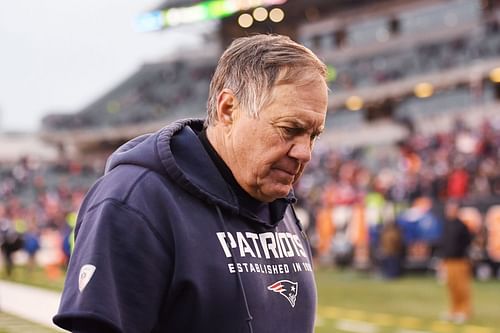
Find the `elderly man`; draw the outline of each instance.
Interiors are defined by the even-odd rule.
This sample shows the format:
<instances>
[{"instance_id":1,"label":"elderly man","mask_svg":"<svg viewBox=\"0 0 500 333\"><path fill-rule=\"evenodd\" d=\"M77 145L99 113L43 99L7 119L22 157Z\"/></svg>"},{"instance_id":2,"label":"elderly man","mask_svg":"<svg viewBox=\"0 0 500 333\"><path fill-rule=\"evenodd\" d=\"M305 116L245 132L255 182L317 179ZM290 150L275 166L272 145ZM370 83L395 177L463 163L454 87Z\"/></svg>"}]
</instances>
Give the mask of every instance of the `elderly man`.
<instances>
[{"instance_id":1,"label":"elderly man","mask_svg":"<svg viewBox=\"0 0 500 333\"><path fill-rule=\"evenodd\" d=\"M298 333L313 332L316 302L316 293L309 246L291 205L295 202L292 188L310 159L314 141L323 130L327 108L326 67L311 51L286 37L275 35L259 35L235 40L220 58L210 86L207 120L190 119L174 122L156 133L139 137L123 145L108 160L106 173L90 190L80 210L76 230L76 241L58 314L53 318L56 324L73 332L229 332L269 332Z\"/></svg>"}]
</instances>

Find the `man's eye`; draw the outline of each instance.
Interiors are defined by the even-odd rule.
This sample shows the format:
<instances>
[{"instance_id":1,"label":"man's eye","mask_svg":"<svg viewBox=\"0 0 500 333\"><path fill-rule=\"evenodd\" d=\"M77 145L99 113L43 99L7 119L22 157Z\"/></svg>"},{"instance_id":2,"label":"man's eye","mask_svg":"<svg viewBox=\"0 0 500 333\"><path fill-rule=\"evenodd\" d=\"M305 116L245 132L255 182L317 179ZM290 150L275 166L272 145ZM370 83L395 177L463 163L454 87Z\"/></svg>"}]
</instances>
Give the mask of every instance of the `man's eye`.
<instances>
[{"instance_id":1,"label":"man's eye","mask_svg":"<svg viewBox=\"0 0 500 333\"><path fill-rule=\"evenodd\" d=\"M291 137L297 135L299 135L301 133L301 129L297 128L289 127L283 127L281 128L283 132L286 136L287 136Z\"/></svg>"}]
</instances>

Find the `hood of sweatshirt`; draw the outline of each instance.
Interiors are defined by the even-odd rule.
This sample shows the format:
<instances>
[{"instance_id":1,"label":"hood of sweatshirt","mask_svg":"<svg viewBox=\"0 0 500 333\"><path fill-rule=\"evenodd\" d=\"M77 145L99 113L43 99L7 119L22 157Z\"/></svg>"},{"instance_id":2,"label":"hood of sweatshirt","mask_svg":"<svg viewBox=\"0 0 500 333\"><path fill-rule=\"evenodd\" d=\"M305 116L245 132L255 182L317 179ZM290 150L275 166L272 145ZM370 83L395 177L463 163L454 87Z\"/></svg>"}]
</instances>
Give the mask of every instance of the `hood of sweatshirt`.
<instances>
[{"instance_id":1,"label":"hood of sweatshirt","mask_svg":"<svg viewBox=\"0 0 500 333\"><path fill-rule=\"evenodd\" d=\"M230 185L226 182L207 152L198 137L199 132L203 129L203 119L185 119L174 122L155 133L142 135L124 144L111 155L106 164L106 174L118 166L124 164L141 166L169 178L175 182L182 188L202 200L248 218L273 228L283 217L288 205L296 200L292 192L285 198L276 200L269 205L271 212L271 220L267 221L246 213L240 206L236 195Z\"/></svg>"}]
</instances>

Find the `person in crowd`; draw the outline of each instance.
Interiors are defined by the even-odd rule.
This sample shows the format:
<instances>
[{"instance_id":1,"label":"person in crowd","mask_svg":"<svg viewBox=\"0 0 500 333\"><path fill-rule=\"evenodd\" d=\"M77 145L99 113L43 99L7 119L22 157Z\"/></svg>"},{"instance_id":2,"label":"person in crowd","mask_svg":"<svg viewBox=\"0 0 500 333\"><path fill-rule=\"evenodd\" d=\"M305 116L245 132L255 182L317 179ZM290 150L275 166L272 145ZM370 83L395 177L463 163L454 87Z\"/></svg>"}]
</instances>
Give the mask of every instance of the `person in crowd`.
<instances>
[{"instance_id":1,"label":"person in crowd","mask_svg":"<svg viewBox=\"0 0 500 333\"><path fill-rule=\"evenodd\" d=\"M472 272L470 262L468 258L468 249L471 242L471 235L465 224L459 219L458 214L460 206L458 202L450 200L445 204L445 223L438 253L442 259L442 264L443 274L446 283L449 300L449 309L445 316L445 318L456 323L463 323L470 318L472 314L471 293L471 279Z\"/></svg>"},{"instance_id":2,"label":"person in crowd","mask_svg":"<svg viewBox=\"0 0 500 333\"><path fill-rule=\"evenodd\" d=\"M27 228L23 235L24 245L24 249L28 256L27 266L28 272L32 273L35 269L36 265L36 255L40 248L40 236L39 231L34 222L34 220L30 220L27 225Z\"/></svg>"},{"instance_id":3,"label":"person in crowd","mask_svg":"<svg viewBox=\"0 0 500 333\"><path fill-rule=\"evenodd\" d=\"M14 268L14 261L13 254L22 248L24 244L22 234L17 231L13 220L5 206L2 204L0 204L0 249L2 253L4 264L5 274L10 277Z\"/></svg>"},{"instance_id":4,"label":"person in crowd","mask_svg":"<svg viewBox=\"0 0 500 333\"><path fill-rule=\"evenodd\" d=\"M401 230L395 221L386 221L382 227L380 238L379 257L380 255L380 265L382 276L387 279L393 279L401 276L402 272L402 262L404 245Z\"/></svg>"},{"instance_id":5,"label":"person in crowd","mask_svg":"<svg viewBox=\"0 0 500 333\"><path fill-rule=\"evenodd\" d=\"M153 134L144 135L127 142L108 159L106 173L89 191L78 214L74 250L71 257L59 311L53 320L57 325L73 332L185 332L273 332L300 333L313 332L317 300L309 245L293 208L295 200L293 188L310 159L315 140L324 129L328 100L325 66L310 50L286 37L278 35L256 35L236 39L221 56L210 85L207 118L178 120Z\"/></svg>"}]
</instances>

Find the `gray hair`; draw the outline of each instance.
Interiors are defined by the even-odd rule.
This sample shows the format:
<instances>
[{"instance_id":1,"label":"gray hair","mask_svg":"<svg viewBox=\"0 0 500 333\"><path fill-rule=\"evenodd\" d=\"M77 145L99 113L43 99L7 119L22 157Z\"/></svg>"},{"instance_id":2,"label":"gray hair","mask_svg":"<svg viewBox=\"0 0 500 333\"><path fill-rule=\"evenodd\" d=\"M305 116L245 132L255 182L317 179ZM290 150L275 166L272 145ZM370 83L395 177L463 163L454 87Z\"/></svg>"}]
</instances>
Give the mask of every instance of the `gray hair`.
<instances>
[{"instance_id":1,"label":"gray hair","mask_svg":"<svg viewBox=\"0 0 500 333\"><path fill-rule=\"evenodd\" d=\"M207 106L207 113L206 126L213 125L217 119L217 96L224 89L230 89L234 94L240 106L252 117L257 117L259 111L269 102L273 88L280 84L306 84L318 78L318 75L326 81L327 69L324 63L308 48L293 41L289 37L278 35L266 35L262 34L235 39L222 55L218 62L216 69L211 81Z\"/></svg>"}]
</instances>

